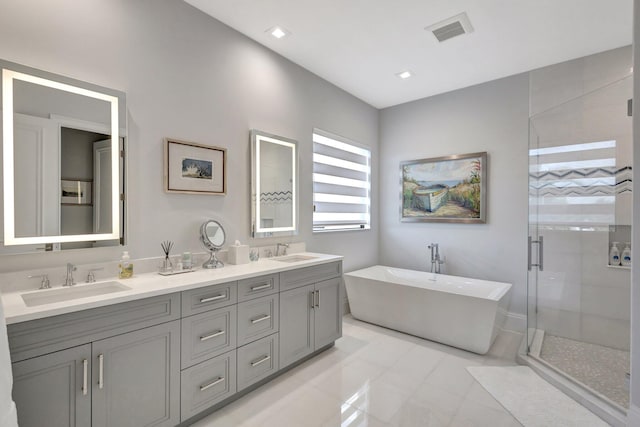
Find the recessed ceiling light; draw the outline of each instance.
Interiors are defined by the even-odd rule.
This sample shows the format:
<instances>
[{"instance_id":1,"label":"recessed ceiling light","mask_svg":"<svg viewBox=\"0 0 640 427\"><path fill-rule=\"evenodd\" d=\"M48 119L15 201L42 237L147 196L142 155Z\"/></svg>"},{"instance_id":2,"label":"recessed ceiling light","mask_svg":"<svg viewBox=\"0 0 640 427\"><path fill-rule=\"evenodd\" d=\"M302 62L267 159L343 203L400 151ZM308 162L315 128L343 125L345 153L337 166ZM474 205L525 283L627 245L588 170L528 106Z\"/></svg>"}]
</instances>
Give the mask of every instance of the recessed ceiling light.
<instances>
[{"instance_id":1,"label":"recessed ceiling light","mask_svg":"<svg viewBox=\"0 0 640 427\"><path fill-rule=\"evenodd\" d=\"M289 31L279 26L275 26L267 30L266 32L278 39L280 39L291 34Z\"/></svg>"},{"instance_id":2,"label":"recessed ceiling light","mask_svg":"<svg viewBox=\"0 0 640 427\"><path fill-rule=\"evenodd\" d=\"M407 79L411 77L412 77L413 74L409 71L407 70L396 74L396 76L400 78L401 79Z\"/></svg>"}]
</instances>

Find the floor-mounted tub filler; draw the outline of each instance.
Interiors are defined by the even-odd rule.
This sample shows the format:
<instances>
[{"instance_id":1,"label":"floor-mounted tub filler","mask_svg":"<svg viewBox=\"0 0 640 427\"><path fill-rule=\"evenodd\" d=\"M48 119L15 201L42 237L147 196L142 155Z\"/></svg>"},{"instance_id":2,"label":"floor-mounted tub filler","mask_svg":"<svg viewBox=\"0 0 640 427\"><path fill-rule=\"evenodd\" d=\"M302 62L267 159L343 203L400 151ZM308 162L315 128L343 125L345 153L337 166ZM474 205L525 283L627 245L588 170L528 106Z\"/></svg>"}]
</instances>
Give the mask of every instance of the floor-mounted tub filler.
<instances>
[{"instance_id":1,"label":"floor-mounted tub filler","mask_svg":"<svg viewBox=\"0 0 640 427\"><path fill-rule=\"evenodd\" d=\"M417 336L481 354L487 353L505 320L512 284L381 266L373 266L345 274L344 278L350 307L354 318Z\"/></svg>"}]
</instances>

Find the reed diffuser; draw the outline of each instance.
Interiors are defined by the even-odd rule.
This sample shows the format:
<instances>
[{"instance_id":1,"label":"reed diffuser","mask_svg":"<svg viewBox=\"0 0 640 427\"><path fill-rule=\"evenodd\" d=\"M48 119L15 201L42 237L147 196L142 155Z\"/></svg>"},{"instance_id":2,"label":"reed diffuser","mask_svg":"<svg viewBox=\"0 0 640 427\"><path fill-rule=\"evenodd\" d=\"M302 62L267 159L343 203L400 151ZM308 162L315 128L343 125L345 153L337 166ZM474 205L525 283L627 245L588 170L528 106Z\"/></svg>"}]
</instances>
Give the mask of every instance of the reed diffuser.
<instances>
[{"instance_id":1,"label":"reed diffuser","mask_svg":"<svg viewBox=\"0 0 640 427\"><path fill-rule=\"evenodd\" d=\"M165 254L165 257L162 268L162 271L165 272L173 271L173 267L172 263L170 259L170 252L173 246L173 242L171 241L165 241L161 243L161 246Z\"/></svg>"}]
</instances>

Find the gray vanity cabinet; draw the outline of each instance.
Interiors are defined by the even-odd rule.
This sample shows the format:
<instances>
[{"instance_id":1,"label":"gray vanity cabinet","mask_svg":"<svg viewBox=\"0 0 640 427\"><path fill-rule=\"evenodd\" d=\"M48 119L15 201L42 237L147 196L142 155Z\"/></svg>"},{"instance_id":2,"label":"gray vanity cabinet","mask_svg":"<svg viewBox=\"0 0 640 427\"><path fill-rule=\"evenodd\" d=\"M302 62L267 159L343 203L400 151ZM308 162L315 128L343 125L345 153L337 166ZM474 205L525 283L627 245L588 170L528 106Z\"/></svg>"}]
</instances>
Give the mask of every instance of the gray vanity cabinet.
<instances>
[{"instance_id":1,"label":"gray vanity cabinet","mask_svg":"<svg viewBox=\"0 0 640 427\"><path fill-rule=\"evenodd\" d=\"M78 427L91 425L91 383L90 379L91 345L87 344L22 361L13 364L13 398L16 402L18 413L18 422L21 427Z\"/></svg>"},{"instance_id":2,"label":"gray vanity cabinet","mask_svg":"<svg viewBox=\"0 0 640 427\"><path fill-rule=\"evenodd\" d=\"M314 348L318 349L333 342L342 336L342 305L341 290L342 278L335 278L315 284L315 288L317 292L316 300L316 304L314 308Z\"/></svg>"},{"instance_id":3,"label":"gray vanity cabinet","mask_svg":"<svg viewBox=\"0 0 640 427\"><path fill-rule=\"evenodd\" d=\"M9 325L8 332L14 377L13 397L18 409L19 425L23 427L78 427L174 426L180 423L180 294L175 293Z\"/></svg>"},{"instance_id":4,"label":"gray vanity cabinet","mask_svg":"<svg viewBox=\"0 0 640 427\"><path fill-rule=\"evenodd\" d=\"M314 285L309 285L280 293L280 367L282 368L312 353L314 349L313 335L314 331L313 299Z\"/></svg>"},{"instance_id":5,"label":"gray vanity cabinet","mask_svg":"<svg viewBox=\"0 0 640 427\"><path fill-rule=\"evenodd\" d=\"M331 343L342 335L342 292L341 263L339 262L281 273L281 286L290 289L280 293L280 368L285 367L323 347ZM320 281L320 278L329 279Z\"/></svg>"},{"instance_id":6,"label":"gray vanity cabinet","mask_svg":"<svg viewBox=\"0 0 640 427\"><path fill-rule=\"evenodd\" d=\"M175 321L94 342L92 370L93 385L92 404L92 427L103 427L174 426L180 423L180 321Z\"/></svg>"}]
</instances>

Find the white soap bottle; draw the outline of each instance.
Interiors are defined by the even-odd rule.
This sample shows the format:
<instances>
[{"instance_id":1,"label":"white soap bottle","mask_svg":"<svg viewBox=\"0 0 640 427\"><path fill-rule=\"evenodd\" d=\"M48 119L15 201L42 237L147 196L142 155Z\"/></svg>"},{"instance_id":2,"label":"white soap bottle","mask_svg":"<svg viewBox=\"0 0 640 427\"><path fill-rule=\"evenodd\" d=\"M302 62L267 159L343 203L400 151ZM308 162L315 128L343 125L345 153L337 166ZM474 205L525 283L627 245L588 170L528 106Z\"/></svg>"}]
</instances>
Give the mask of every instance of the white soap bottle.
<instances>
[{"instance_id":1,"label":"white soap bottle","mask_svg":"<svg viewBox=\"0 0 640 427\"><path fill-rule=\"evenodd\" d=\"M631 251L630 244L628 241L626 244L625 242L625 247L621 255L621 265L624 266L631 266Z\"/></svg>"},{"instance_id":2,"label":"white soap bottle","mask_svg":"<svg viewBox=\"0 0 640 427\"><path fill-rule=\"evenodd\" d=\"M609 253L609 265L614 266L619 266L620 264L620 252L618 248L618 242L613 242Z\"/></svg>"}]
</instances>

